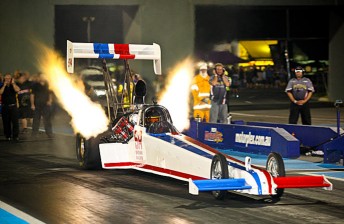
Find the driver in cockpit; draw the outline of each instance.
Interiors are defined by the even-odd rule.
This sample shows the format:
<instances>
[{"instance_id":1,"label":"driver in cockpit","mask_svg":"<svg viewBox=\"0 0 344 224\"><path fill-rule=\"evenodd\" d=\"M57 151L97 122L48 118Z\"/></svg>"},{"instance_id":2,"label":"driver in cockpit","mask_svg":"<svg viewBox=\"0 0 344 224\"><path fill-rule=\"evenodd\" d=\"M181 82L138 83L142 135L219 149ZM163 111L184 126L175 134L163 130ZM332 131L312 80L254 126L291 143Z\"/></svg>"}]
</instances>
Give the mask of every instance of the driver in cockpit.
<instances>
[{"instance_id":1,"label":"driver in cockpit","mask_svg":"<svg viewBox=\"0 0 344 224\"><path fill-rule=\"evenodd\" d=\"M154 123L159 122L161 121L161 117L159 113L157 113L159 112L153 109L152 109L146 112L145 121L145 127L148 128Z\"/></svg>"},{"instance_id":2,"label":"driver in cockpit","mask_svg":"<svg viewBox=\"0 0 344 224\"><path fill-rule=\"evenodd\" d=\"M152 108L146 112L145 125L146 128L148 133L158 134L165 133L176 133L179 131L176 131L172 124L169 123L165 117L163 111L159 110L161 108Z\"/></svg>"}]
</instances>

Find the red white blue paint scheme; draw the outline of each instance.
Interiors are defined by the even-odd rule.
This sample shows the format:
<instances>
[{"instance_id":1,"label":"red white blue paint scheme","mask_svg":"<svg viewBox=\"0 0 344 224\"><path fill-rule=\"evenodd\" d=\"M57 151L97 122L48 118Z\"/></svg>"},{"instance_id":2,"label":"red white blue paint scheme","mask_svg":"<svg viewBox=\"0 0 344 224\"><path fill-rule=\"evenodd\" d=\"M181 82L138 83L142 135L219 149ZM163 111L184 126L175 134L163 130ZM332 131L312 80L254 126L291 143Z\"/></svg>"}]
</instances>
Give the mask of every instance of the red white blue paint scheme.
<instances>
[{"instance_id":1,"label":"red white blue paint scheme","mask_svg":"<svg viewBox=\"0 0 344 224\"><path fill-rule=\"evenodd\" d=\"M98 168L109 169L133 169L178 179L189 183L189 193L197 195L201 191L212 191L215 198L222 199L228 190L255 195L270 195L274 197L281 197L285 188L321 187L328 190L332 190L332 184L323 176L303 176L285 177L284 161L278 153L271 153L267 160L266 169L251 165L251 158L247 157L243 162L224 154L219 151L180 133L174 126L168 110L164 107L155 103L151 104L145 104L146 86L144 81L139 80L135 85L133 103L126 112L119 115L113 106L114 115L110 117L112 121L108 131L94 138L86 139L82 135L77 135L76 153L81 167L88 169ZM160 73L160 45L124 45L108 44L74 43L67 41L67 68L72 72L74 64L74 58L109 58L136 59L149 59L154 60L155 73ZM111 81L108 72L104 70L104 81L108 85ZM115 104L110 101L108 108ZM109 100L115 97L110 95Z\"/></svg>"},{"instance_id":2,"label":"red white blue paint scheme","mask_svg":"<svg viewBox=\"0 0 344 224\"><path fill-rule=\"evenodd\" d=\"M280 197L284 188L317 187L322 187L326 189L332 189L332 185L324 176L308 176L284 177L284 169L283 160L276 154L271 154L268 160L267 167L269 171L251 165L251 160L248 156L244 162L223 154L214 149L178 132L173 126L169 113L165 107L158 105L142 105L141 109L120 118L112 131L120 135L125 134L121 138L117 137L122 142L104 143L99 144L102 168L107 169L134 169L169 177L189 182L189 192L192 194L197 194L201 191L213 191L216 198L222 198L226 190L234 190L239 192L257 195L276 195Z\"/></svg>"}]
</instances>

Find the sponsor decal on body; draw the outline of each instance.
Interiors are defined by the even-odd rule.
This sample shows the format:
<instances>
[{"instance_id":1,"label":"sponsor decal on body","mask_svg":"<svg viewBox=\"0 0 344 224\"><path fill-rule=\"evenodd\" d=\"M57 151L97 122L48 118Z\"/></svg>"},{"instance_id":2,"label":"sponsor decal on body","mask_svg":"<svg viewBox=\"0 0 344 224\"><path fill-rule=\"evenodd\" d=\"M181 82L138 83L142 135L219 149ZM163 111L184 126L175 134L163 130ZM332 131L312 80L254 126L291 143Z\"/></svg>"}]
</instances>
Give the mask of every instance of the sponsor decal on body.
<instances>
[{"instance_id":1,"label":"sponsor decal on body","mask_svg":"<svg viewBox=\"0 0 344 224\"><path fill-rule=\"evenodd\" d=\"M235 136L235 142L237 143L241 143L245 144L246 148L249 145L270 146L271 146L271 136L255 135L251 134L251 132L247 133L249 134L244 134L243 130L241 133L236 133Z\"/></svg>"},{"instance_id":2,"label":"sponsor decal on body","mask_svg":"<svg viewBox=\"0 0 344 224\"><path fill-rule=\"evenodd\" d=\"M205 131L205 135L204 140L206 141L210 141L218 143L223 141L223 133L220 132L216 129L218 128L211 128L211 129L210 133L209 131Z\"/></svg>"},{"instance_id":3,"label":"sponsor decal on body","mask_svg":"<svg viewBox=\"0 0 344 224\"><path fill-rule=\"evenodd\" d=\"M143 157L142 140L142 130L135 130L134 132L135 148L135 157L137 161L143 161Z\"/></svg>"}]
</instances>

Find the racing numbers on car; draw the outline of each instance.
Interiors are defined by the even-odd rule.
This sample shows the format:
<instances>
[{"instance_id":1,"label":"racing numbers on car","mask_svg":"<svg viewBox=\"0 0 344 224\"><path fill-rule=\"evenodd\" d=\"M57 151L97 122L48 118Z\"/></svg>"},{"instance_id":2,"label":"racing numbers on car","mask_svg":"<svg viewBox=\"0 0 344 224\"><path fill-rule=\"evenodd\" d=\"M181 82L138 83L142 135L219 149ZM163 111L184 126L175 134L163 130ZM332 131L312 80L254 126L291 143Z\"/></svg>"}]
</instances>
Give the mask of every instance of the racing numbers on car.
<instances>
[{"instance_id":1,"label":"racing numbers on car","mask_svg":"<svg viewBox=\"0 0 344 224\"><path fill-rule=\"evenodd\" d=\"M69 58L68 61L68 67L72 67L73 65L73 63L72 58Z\"/></svg>"},{"instance_id":2,"label":"racing numbers on car","mask_svg":"<svg viewBox=\"0 0 344 224\"><path fill-rule=\"evenodd\" d=\"M135 152L136 160L141 161L143 161L143 157L142 142L142 130L135 130L134 132L135 148Z\"/></svg>"}]
</instances>

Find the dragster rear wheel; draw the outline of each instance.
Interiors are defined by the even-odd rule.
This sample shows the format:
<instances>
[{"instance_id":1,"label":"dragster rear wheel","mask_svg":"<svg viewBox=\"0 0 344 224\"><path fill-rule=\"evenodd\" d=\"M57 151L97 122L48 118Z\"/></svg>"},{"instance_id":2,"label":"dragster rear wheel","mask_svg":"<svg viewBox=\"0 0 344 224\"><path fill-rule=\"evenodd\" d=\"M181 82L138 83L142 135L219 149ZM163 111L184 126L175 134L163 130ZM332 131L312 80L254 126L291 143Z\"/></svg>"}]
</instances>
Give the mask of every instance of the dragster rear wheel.
<instances>
[{"instance_id":1,"label":"dragster rear wheel","mask_svg":"<svg viewBox=\"0 0 344 224\"><path fill-rule=\"evenodd\" d=\"M280 154L273 152L269 154L266 164L266 170L274 177L284 177L285 175L285 168L283 160ZM284 188L277 188L276 190L276 194L271 196L272 198L276 199L280 198L283 194L284 192Z\"/></svg>"},{"instance_id":2,"label":"dragster rear wheel","mask_svg":"<svg viewBox=\"0 0 344 224\"><path fill-rule=\"evenodd\" d=\"M96 138L93 137L87 140L82 136L79 134L77 134L76 139L76 155L79 162L80 167L84 169L101 169L101 162L99 148L100 140L100 136L94 137Z\"/></svg>"},{"instance_id":3,"label":"dragster rear wheel","mask_svg":"<svg viewBox=\"0 0 344 224\"><path fill-rule=\"evenodd\" d=\"M211 167L210 175L210 179L227 179L229 178L228 169L228 163L224 155L220 154L216 154L213 158L212 160ZM212 191L213 196L217 199L220 200L224 199L227 193L227 191Z\"/></svg>"}]
</instances>

